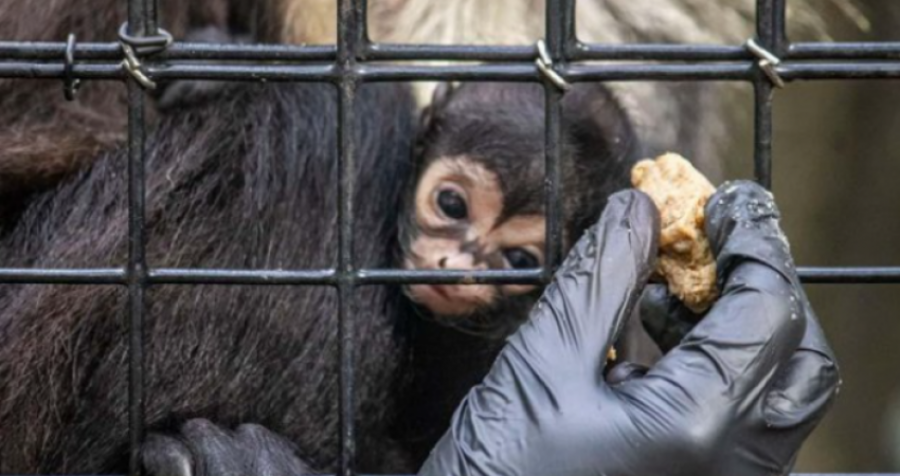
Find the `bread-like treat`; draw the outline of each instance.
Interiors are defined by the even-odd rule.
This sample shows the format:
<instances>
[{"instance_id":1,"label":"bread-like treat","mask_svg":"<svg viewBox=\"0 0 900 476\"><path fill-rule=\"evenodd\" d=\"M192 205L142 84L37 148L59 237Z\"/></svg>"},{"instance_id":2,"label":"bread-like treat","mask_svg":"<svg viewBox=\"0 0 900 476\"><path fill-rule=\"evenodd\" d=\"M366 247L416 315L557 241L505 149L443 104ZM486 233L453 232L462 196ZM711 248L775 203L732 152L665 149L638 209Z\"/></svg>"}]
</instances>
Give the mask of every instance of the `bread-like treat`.
<instances>
[{"instance_id":1,"label":"bread-like treat","mask_svg":"<svg viewBox=\"0 0 900 476\"><path fill-rule=\"evenodd\" d=\"M704 312L718 296L715 261L704 228L705 206L709 198L715 191L713 185L684 158L674 153L667 153L654 160L643 160L633 167L631 177L632 184L638 189L648 194L660 210L661 218L661 234L659 242L659 257L656 271L667 281L670 293L676 296L693 312Z\"/></svg>"}]
</instances>

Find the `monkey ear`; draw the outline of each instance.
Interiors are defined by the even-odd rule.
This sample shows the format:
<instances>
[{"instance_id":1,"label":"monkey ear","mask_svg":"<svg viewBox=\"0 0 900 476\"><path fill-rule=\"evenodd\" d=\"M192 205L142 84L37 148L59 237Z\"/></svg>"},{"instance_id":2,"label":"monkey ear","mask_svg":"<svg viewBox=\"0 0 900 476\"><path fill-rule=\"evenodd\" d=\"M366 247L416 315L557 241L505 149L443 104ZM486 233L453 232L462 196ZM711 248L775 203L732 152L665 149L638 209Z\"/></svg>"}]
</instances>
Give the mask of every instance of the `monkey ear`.
<instances>
[{"instance_id":1,"label":"monkey ear","mask_svg":"<svg viewBox=\"0 0 900 476\"><path fill-rule=\"evenodd\" d=\"M442 82L437 84L433 92L432 97L432 104L442 107L447 103L455 90L453 83L447 82Z\"/></svg>"},{"instance_id":2,"label":"monkey ear","mask_svg":"<svg viewBox=\"0 0 900 476\"><path fill-rule=\"evenodd\" d=\"M418 133L413 148L414 157L419 158L424 152L427 133L433 126L434 119L438 112L442 110L450 100L455 88L452 83L442 82L437 84L433 92L431 103L424 108L421 113Z\"/></svg>"},{"instance_id":3,"label":"monkey ear","mask_svg":"<svg viewBox=\"0 0 900 476\"><path fill-rule=\"evenodd\" d=\"M630 186L630 168L642 157L643 151L629 116L613 93L602 84L577 83L564 95L562 102L562 120L564 128L568 131L567 137L574 149L569 173L572 177L574 190L580 191L572 197L573 202L568 205L576 212L567 226L568 237L577 237L588 227L596 221L605 205L607 196L613 192Z\"/></svg>"},{"instance_id":4,"label":"monkey ear","mask_svg":"<svg viewBox=\"0 0 900 476\"><path fill-rule=\"evenodd\" d=\"M436 112L442 109L449 101L455 89L451 83L447 82L442 82L437 84L433 92L430 104L423 109L420 119L420 131L426 131L431 127Z\"/></svg>"},{"instance_id":5,"label":"monkey ear","mask_svg":"<svg viewBox=\"0 0 900 476\"><path fill-rule=\"evenodd\" d=\"M594 156L612 158L618 161L630 162L640 158L641 148L636 133L629 116L611 91L604 84L594 83L577 83L565 95L562 102L563 120L571 129L579 148Z\"/></svg>"}]
</instances>

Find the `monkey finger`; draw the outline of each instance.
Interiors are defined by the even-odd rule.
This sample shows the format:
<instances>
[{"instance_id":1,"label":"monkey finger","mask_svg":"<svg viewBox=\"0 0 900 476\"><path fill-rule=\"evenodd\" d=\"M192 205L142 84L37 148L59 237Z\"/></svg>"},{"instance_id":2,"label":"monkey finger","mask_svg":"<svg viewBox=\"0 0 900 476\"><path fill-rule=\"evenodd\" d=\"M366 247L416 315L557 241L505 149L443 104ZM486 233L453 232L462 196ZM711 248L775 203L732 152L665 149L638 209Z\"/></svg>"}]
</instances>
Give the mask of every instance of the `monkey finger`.
<instances>
[{"instance_id":1,"label":"monkey finger","mask_svg":"<svg viewBox=\"0 0 900 476\"><path fill-rule=\"evenodd\" d=\"M185 423L181 429L181 436L193 455L195 476L207 475L226 476L240 476L246 474L238 449L230 432L205 419L193 419Z\"/></svg>"},{"instance_id":2,"label":"monkey finger","mask_svg":"<svg viewBox=\"0 0 900 476\"><path fill-rule=\"evenodd\" d=\"M585 234L572 250L532 312L531 318L510 339L510 344L527 359L532 355L534 363L545 363L552 374L566 379L562 370L586 369L591 380L605 364L607 352L634 309L641 291L653 267L656 254L659 214L649 197L640 192L629 190L612 195L598 223Z\"/></svg>"},{"instance_id":3,"label":"monkey finger","mask_svg":"<svg viewBox=\"0 0 900 476\"><path fill-rule=\"evenodd\" d=\"M239 448L248 455L249 461L244 461L244 466L250 469L250 474L257 476L284 476L313 474L311 469L297 455L295 446L279 435L258 424L244 424L237 429L235 438Z\"/></svg>"},{"instance_id":4,"label":"monkey finger","mask_svg":"<svg viewBox=\"0 0 900 476\"><path fill-rule=\"evenodd\" d=\"M193 469L193 458L187 446L177 439L172 437L153 433L148 436L141 448L141 456L145 474L151 476L194 476Z\"/></svg>"}]
</instances>

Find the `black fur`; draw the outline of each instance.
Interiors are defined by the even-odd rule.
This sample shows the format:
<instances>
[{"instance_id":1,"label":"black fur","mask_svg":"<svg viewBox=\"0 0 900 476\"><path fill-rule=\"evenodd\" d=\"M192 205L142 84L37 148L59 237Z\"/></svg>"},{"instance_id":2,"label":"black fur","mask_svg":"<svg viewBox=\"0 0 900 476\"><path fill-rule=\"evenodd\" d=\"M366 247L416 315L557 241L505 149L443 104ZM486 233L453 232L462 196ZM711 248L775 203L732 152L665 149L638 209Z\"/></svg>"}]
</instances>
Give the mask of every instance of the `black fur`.
<instances>
[{"instance_id":1,"label":"black fur","mask_svg":"<svg viewBox=\"0 0 900 476\"><path fill-rule=\"evenodd\" d=\"M330 85L248 85L179 90L176 83L159 99L163 107L148 144L147 261L154 267L322 268L336 264L336 92ZM253 448L275 448L273 460L333 472L339 455L337 297L333 289L303 287L159 286L148 291L146 394L149 455L155 447L177 451L180 443L165 436L178 431L193 441L228 440L217 428L256 422L286 438L291 445L275 444L252 426L236 433L236 441ZM124 473L127 463L127 335L125 290L116 287L2 285L0 299L0 473ZM75 103L63 103L57 84L37 84L0 80L0 124L0 195L13 218L0 222L0 264L23 267L97 267L125 265L127 243L124 88L110 83L87 83ZM363 287L356 293L357 436L361 471L412 472L441 432L460 398L485 373L501 343L461 334L412 318L417 313L395 287ZM359 267L391 267L398 249L398 211L413 170L408 162L412 103L403 87L382 85L362 88L357 115L358 171L354 254ZM503 174L509 214L542 209L543 103L539 86L484 85L453 92L435 111L443 125L463 131L445 145L474 148ZM629 124L603 90L577 88L567 99L572 135L566 135L567 158L585 149L597 160L563 169L566 194L566 227L573 236L596 218L613 183L619 184L622 163L610 137L631 139ZM80 41L111 40L125 15L122 2L78 0L35 10L30 2L12 2L0 17L0 28L9 38L58 41L74 30ZM181 39L195 27L210 25L265 41L279 41L278 2L213 1L196 3L164 0L165 26ZM526 298L503 302L483 315L523 317L532 301ZM586 104L605 108L600 115L577 116ZM183 421L205 417L213 424L182 427ZM193 94L200 103L186 108L182 94ZM473 118L485 118L488 129L471 128ZM398 451L388 433L402 442Z\"/></svg>"},{"instance_id":2,"label":"black fur","mask_svg":"<svg viewBox=\"0 0 900 476\"><path fill-rule=\"evenodd\" d=\"M242 85L226 91L227 97L164 119L149 145L147 193L148 261L153 266L271 268L314 268L334 265L336 244L336 93L330 85ZM163 286L150 289L147 324L147 420L150 431L164 431L189 418L204 416L223 426L255 421L296 442L300 456L316 469L334 471L338 453L338 329L336 292L327 288L280 288ZM115 287L3 286L0 305L0 473L122 472L127 452L127 336L123 318L125 294ZM127 228L124 152L113 152L58 190L38 198L25 212L18 226L0 243L0 261L10 266L101 266L125 261ZM409 141L412 136L412 101L401 86L363 87L356 112L359 173L355 197L357 261L367 266L390 267L403 178L408 175ZM404 353L394 330L403 305L396 288L366 287L357 294L362 312L356 319L358 436L368 450L360 463L367 468L381 468L393 384Z\"/></svg>"},{"instance_id":3,"label":"black fur","mask_svg":"<svg viewBox=\"0 0 900 476\"><path fill-rule=\"evenodd\" d=\"M171 267L320 268L336 263L336 91L327 85L231 86L203 103L165 115L149 144L147 194L148 264ZM179 430L184 421L202 417L214 422L186 432L204 440L232 440L216 428L255 422L288 439L292 454L281 459L322 471L335 471L339 452L337 299L333 289L305 287L160 286L150 289L147 324L147 424L156 435L148 444L180 456L180 442L161 436ZM127 452L127 333L121 315L126 303L124 292L114 287L2 286L0 294L0 444L0 473L122 472ZM360 471L412 472L442 433L453 409L468 389L482 378L502 343L461 334L412 318L418 313L395 287L363 287L356 293L356 423ZM0 244L0 261L11 266L105 266L125 263L127 227L124 150L101 156L92 167L57 189L36 198ZM409 140L412 136L411 101L403 87L382 85L362 88L357 114L358 174L356 196L355 258L358 266L391 268L396 257L403 190L410 190ZM450 130L491 131L468 142L486 164L509 171L503 187L518 211L538 206L543 173L543 122L539 89L481 85L453 92L445 111L435 109L434 122ZM583 89L566 99L564 183L567 230L578 234L580 223L595 220L607 195L624 183L623 174L630 166L630 127L602 89ZM505 300L483 316L524 319L532 298ZM578 107L601 104L607 117L577 114ZM475 130L455 121L482 118L492 127ZM455 147L432 135L434 147ZM542 139L521 143L506 136ZM510 107L508 113L492 115L500 107ZM472 93L471 101L455 103Z\"/></svg>"}]
</instances>

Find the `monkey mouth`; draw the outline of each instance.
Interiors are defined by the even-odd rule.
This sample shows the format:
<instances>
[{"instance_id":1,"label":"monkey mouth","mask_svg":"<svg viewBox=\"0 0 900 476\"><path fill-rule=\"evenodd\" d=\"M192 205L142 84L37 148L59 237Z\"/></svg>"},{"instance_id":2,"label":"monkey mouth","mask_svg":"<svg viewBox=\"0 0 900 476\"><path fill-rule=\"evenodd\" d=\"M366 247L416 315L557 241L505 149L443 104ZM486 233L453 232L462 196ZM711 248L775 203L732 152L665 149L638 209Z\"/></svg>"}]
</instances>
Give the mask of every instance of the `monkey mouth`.
<instances>
[{"instance_id":1,"label":"monkey mouth","mask_svg":"<svg viewBox=\"0 0 900 476\"><path fill-rule=\"evenodd\" d=\"M451 297L446 287L446 286L434 284L432 285L427 285L421 285L430 292L436 294L445 299L451 299Z\"/></svg>"},{"instance_id":2,"label":"monkey mouth","mask_svg":"<svg viewBox=\"0 0 900 476\"><path fill-rule=\"evenodd\" d=\"M458 293L455 286L428 284L410 284L405 287L405 292L412 301L428 309L434 314L454 318L461 318L470 315L484 305L481 301L472 299Z\"/></svg>"},{"instance_id":3,"label":"monkey mouth","mask_svg":"<svg viewBox=\"0 0 900 476\"><path fill-rule=\"evenodd\" d=\"M406 286L407 294L415 301L426 305L436 300L446 302L451 302L455 299L445 285L427 284L410 284Z\"/></svg>"}]
</instances>

